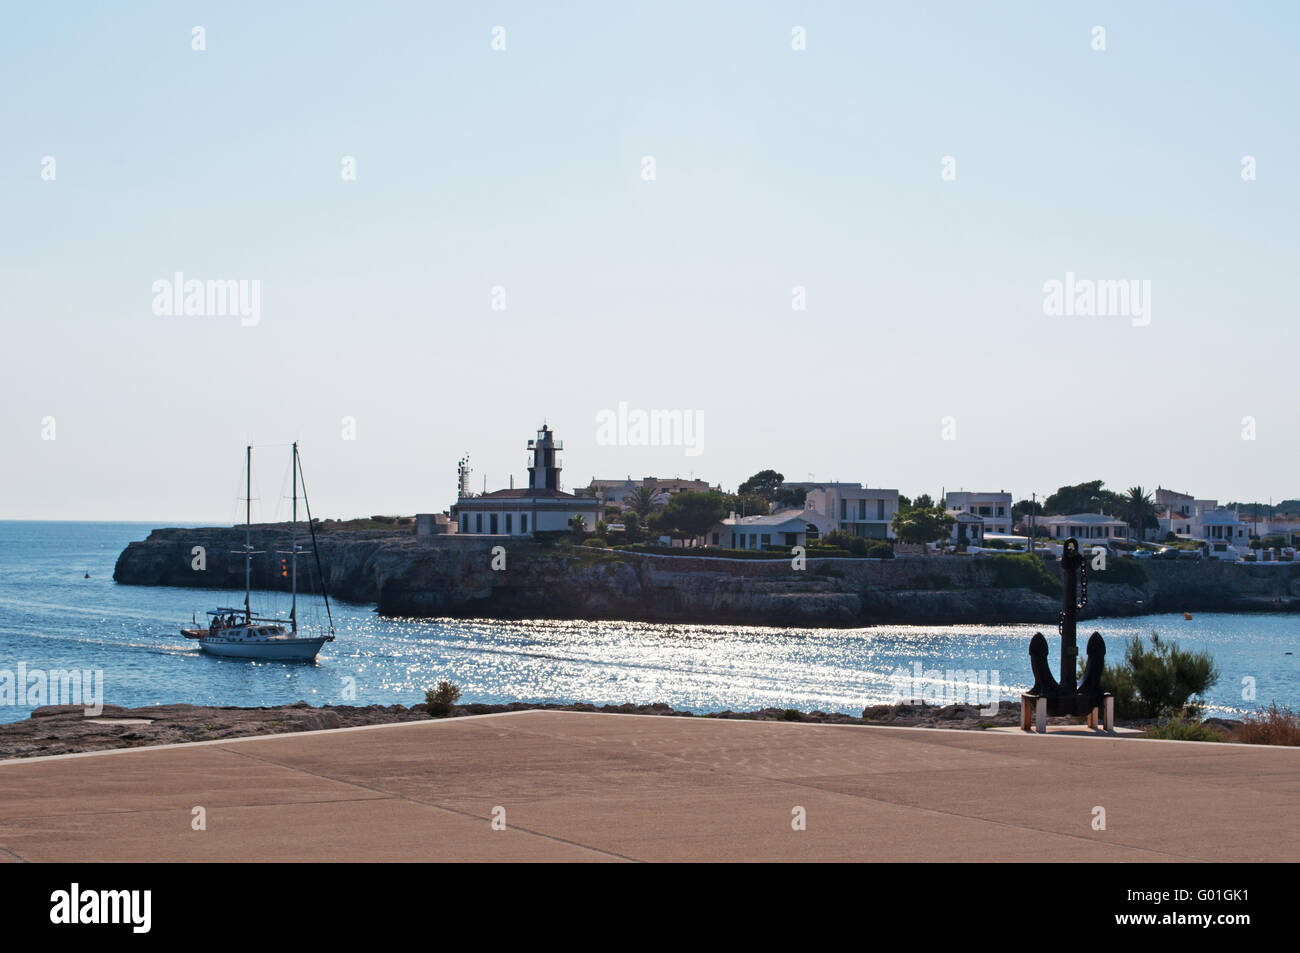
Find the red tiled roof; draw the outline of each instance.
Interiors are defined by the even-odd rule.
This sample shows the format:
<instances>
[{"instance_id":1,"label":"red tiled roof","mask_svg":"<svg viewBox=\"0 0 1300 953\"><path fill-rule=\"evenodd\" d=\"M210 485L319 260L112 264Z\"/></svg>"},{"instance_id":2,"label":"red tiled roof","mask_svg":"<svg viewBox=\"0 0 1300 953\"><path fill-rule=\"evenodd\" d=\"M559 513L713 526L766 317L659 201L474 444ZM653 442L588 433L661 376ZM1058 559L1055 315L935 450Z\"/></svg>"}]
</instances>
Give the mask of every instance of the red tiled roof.
<instances>
[{"instance_id":1,"label":"red tiled roof","mask_svg":"<svg viewBox=\"0 0 1300 953\"><path fill-rule=\"evenodd\" d=\"M509 488L485 493L475 498L501 499L506 498L552 498L596 501L594 497L579 497L573 494L551 489Z\"/></svg>"}]
</instances>

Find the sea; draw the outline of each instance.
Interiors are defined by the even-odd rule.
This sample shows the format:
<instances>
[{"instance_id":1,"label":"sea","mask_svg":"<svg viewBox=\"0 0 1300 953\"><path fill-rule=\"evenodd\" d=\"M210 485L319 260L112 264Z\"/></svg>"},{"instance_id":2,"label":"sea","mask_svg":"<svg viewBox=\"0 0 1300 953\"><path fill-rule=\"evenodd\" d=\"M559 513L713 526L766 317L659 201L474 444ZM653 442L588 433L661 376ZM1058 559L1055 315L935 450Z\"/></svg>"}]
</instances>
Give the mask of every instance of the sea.
<instances>
[{"instance_id":1,"label":"sea","mask_svg":"<svg viewBox=\"0 0 1300 953\"><path fill-rule=\"evenodd\" d=\"M312 704L414 704L442 679L458 684L465 702L662 703L699 713L772 707L860 713L864 706L917 697L934 702L1012 700L1032 683L1026 646L1036 630L1048 635L1054 670L1058 644L1054 618L1037 625L898 625L835 629L618 622L415 619L380 617L370 605L331 602L337 640L326 645L314 665L217 659L203 654L179 632L212 607L242 605L243 592L118 585L111 579L115 560L127 543L144 538L156 523L0 521L0 723L27 718L35 705L59 700L26 692L56 670L87 673L87 687L99 684L103 703L131 707L176 703L219 706L278 706L302 700ZM1300 708L1300 615L1197 613L1190 621L1181 614L1089 620L1080 626L1080 645L1094 628L1103 633L1112 659L1128 638L1156 633L1186 648L1209 651L1222 674L1206 699L1208 713L1232 717L1269 703ZM254 592L255 612L288 612L288 595ZM317 600L299 619L324 624L323 605Z\"/></svg>"}]
</instances>

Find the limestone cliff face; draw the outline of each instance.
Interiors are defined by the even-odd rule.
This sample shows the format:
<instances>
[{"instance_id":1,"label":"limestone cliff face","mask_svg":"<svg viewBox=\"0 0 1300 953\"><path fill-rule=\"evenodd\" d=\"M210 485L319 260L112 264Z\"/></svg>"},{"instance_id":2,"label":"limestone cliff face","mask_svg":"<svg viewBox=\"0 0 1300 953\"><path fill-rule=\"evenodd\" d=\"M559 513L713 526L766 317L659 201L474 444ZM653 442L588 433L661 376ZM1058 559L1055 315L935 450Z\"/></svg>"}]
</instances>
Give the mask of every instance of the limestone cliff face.
<instances>
[{"instance_id":1,"label":"limestone cliff face","mask_svg":"<svg viewBox=\"0 0 1300 953\"><path fill-rule=\"evenodd\" d=\"M321 535L318 543L331 596L349 601L376 604L382 613L398 616L574 618L796 626L854 626L878 623L934 623L1056 622L1059 598L1021 588L1001 587L989 559L962 557L920 557L889 560L809 560L806 570L794 571L786 560L761 561L635 554L468 537L429 537L341 532ZM1106 583L1104 573L1092 573L1085 617L1172 611L1235 611L1300 607L1300 566L1246 566L1217 563L1147 562L1147 580L1141 587ZM188 586L239 591L243 586L242 529L164 529L128 546L118 559L114 579L123 584ZM276 551L288 549L289 535L282 527L259 527L253 533L253 547L266 553L254 558L253 584L260 589L286 589ZM494 546L504 546L505 569L493 569ZM203 547L207 568L193 569L195 546Z\"/></svg>"}]
</instances>

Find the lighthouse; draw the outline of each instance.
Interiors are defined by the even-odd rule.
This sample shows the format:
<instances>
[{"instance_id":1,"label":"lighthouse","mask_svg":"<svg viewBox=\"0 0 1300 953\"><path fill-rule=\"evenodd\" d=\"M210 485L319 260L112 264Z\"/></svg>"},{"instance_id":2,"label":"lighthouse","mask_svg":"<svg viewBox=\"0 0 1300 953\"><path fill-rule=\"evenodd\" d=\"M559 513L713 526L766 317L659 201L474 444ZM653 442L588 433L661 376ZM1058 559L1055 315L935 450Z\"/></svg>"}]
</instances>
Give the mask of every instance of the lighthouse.
<instances>
[{"instance_id":1,"label":"lighthouse","mask_svg":"<svg viewBox=\"0 0 1300 953\"><path fill-rule=\"evenodd\" d=\"M555 441L553 433L545 423L538 432L535 439L528 441L527 448L532 451L532 465L527 468L529 476L529 487L535 490L559 491L559 475L561 468L557 463L556 452L563 450L563 443Z\"/></svg>"},{"instance_id":2,"label":"lighthouse","mask_svg":"<svg viewBox=\"0 0 1300 953\"><path fill-rule=\"evenodd\" d=\"M533 536L540 532L571 532L575 526L585 527L587 532L595 529L602 516L602 502L587 489L570 493L560 490L560 468L557 454L564 449L546 423L527 444L532 463L527 468L527 485L516 488L512 482L509 488L471 495L465 480L456 502L449 510L455 533L470 535L506 536Z\"/></svg>"}]
</instances>

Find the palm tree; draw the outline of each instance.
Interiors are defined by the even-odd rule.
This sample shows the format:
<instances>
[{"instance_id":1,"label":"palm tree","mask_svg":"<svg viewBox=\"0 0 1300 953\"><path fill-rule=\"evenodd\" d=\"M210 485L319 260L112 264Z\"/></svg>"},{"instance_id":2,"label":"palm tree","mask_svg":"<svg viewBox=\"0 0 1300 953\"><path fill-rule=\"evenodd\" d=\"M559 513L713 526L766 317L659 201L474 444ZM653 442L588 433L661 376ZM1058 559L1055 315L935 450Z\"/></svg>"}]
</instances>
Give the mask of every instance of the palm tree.
<instances>
[{"instance_id":1,"label":"palm tree","mask_svg":"<svg viewBox=\"0 0 1300 953\"><path fill-rule=\"evenodd\" d=\"M635 492L628 498L631 509L643 518L657 508L656 490L645 485L636 488Z\"/></svg>"},{"instance_id":2,"label":"palm tree","mask_svg":"<svg viewBox=\"0 0 1300 953\"><path fill-rule=\"evenodd\" d=\"M580 541L586 528L586 522L583 514L575 514L570 521L572 531L575 538Z\"/></svg>"},{"instance_id":3,"label":"palm tree","mask_svg":"<svg viewBox=\"0 0 1300 953\"><path fill-rule=\"evenodd\" d=\"M1134 534L1134 540L1140 539L1144 532L1155 519L1156 505L1150 494L1139 485L1129 488L1126 495L1121 499L1121 511Z\"/></svg>"}]
</instances>

